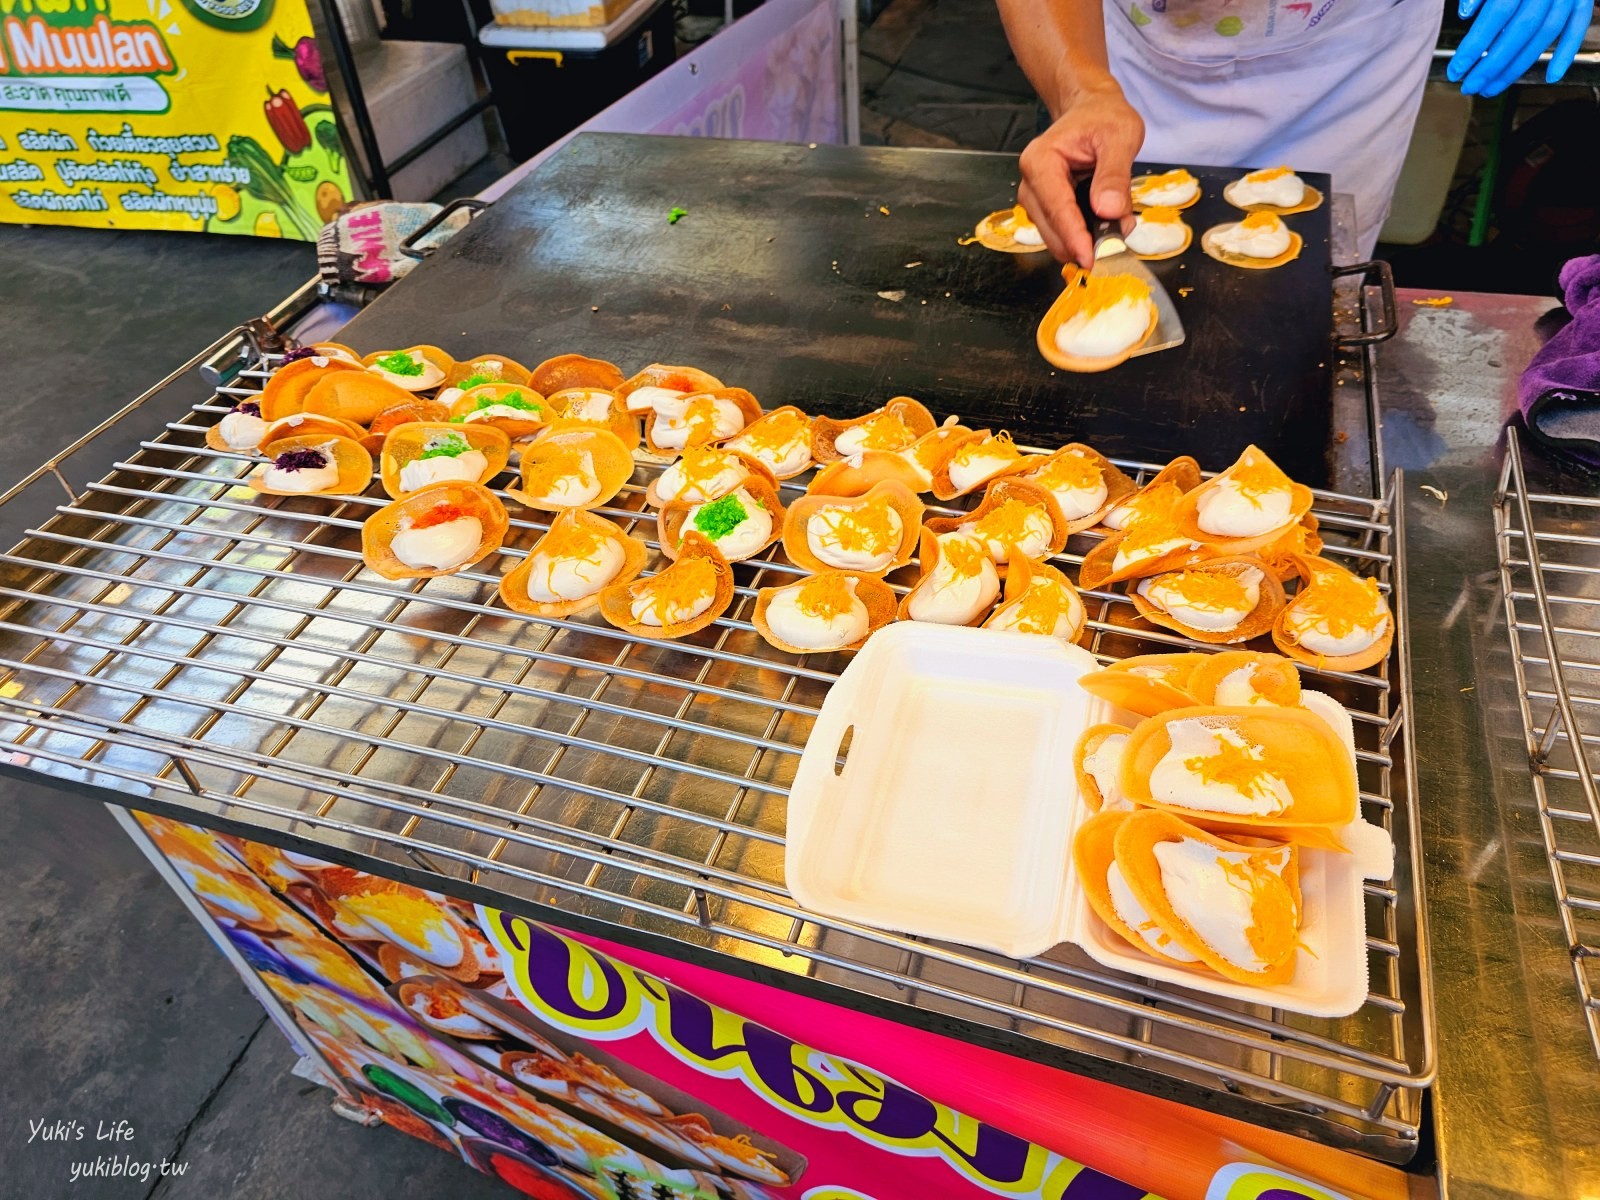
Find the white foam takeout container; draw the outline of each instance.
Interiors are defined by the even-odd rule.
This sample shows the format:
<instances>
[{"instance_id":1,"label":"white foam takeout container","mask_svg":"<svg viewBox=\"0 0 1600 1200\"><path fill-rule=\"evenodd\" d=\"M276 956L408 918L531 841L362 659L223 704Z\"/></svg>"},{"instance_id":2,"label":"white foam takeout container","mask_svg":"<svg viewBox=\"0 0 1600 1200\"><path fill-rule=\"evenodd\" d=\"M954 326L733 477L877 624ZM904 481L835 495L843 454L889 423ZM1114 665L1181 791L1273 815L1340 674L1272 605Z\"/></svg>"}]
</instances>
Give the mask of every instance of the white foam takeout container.
<instances>
[{"instance_id":1,"label":"white foam takeout container","mask_svg":"<svg viewBox=\"0 0 1600 1200\"><path fill-rule=\"evenodd\" d=\"M819 710L789 794L785 865L787 885L798 904L821 915L1029 959L1067 941L1107 967L1201 992L1317 1016L1345 1016L1361 1007L1368 990L1362 879L1392 875L1393 845L1383 829L1358 820L1341 834L1351 853L1301 849L1302 945L1293 981L1275 988L1237 983L1205 971L1159 962L1128 945L1094 913L1078 884L1070 850L1077 825L1091 814L1078 795L1072 756L1079 733L1094 723L1139 721L1085 692L1076 680L1099 666L1090 654L1055 638L903 621L876 632L841 675ZM1348 715L1333 699L1310 692L1307 706L1339 728L1354 756Z\"/></svg>"}]
</instances>

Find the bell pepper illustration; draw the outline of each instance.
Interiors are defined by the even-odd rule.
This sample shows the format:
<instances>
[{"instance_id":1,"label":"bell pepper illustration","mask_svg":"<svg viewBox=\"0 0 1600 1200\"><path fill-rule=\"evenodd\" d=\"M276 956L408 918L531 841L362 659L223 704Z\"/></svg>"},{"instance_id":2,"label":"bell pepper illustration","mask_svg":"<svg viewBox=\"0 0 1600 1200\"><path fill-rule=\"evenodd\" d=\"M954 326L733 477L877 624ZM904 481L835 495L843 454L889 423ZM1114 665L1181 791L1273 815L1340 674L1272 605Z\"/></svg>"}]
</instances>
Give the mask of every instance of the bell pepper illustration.
<instances>
[{"instance_id":1,"label":"bell pepper illustration","mask_svg":"<svg viewBox=\"0 0 1600 1200\"><path fill-rule=\"evenodd\" d=\"M263 106L266 118L274 134L290 155L301 153L312 144L312 135L291 94L286 90L281 89L275 92L268 86L268 99Z\"/></svg>"}]
</instances>

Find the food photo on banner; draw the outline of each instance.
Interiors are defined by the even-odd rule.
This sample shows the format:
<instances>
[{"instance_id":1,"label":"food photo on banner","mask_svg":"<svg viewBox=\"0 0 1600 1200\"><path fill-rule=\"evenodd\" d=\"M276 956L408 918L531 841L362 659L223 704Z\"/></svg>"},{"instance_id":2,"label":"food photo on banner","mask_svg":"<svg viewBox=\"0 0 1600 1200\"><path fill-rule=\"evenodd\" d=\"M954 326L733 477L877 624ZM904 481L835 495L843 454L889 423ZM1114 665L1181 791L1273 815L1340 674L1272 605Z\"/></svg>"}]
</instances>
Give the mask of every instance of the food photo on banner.
<instances>
[{"instance_id":1,"label":"food photo on banner","mask_svg":"<svg viewBox=\"0 0 1600 1200\"><path fill-rule=\"evenodd\" d=\"M141 813L136 819L230 943L292 1017L296 1038L370 1115L542 1200L758 1200L918 1196L1140 1199L1144 1192L918 1094L860 1063L808 1047L550 926L304 855Z\"/></svg>"},{"instance_id":2,"label":"food photo on banner","mask_svg":"<svg viewBox=\"0 0 1600 1200\"><path fill-rule=\"evenodd\" d=\"M304 0L9 0L0 7L0 221L123 229L154 229L251 235L314 241L321 226L352 198L349 167Z\"/></svg>"}]
</instances>

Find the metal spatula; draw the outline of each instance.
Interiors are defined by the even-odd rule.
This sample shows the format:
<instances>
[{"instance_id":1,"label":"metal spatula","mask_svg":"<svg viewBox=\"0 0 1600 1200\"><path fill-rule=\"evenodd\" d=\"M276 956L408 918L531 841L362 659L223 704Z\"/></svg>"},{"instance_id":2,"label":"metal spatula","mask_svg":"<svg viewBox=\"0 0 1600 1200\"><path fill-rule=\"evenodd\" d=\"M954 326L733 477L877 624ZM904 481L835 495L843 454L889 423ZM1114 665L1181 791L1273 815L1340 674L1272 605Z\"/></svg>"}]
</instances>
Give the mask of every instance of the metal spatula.
<instances>
[{"instance_id":1,"label":"metal spatula","mask_svg":"<svg viewBox=\"0 0 1600 1200\"><path fill-rule=\"evenodd\" d=\"M1185 342L1185 331L1172 299L1145 262L1139 259L1125 244L1117 224L1096 217L1089 203L1088 180L1084 180L1077 188L1078 203L1094 239L1094 263L1089 273L1091 277L1126 275L1139 279L1148 286L1157 311L1157 326L1147 341L1133 352L1129 357L1144 355L1178 346Z\"/></svg>"}]
</instances>

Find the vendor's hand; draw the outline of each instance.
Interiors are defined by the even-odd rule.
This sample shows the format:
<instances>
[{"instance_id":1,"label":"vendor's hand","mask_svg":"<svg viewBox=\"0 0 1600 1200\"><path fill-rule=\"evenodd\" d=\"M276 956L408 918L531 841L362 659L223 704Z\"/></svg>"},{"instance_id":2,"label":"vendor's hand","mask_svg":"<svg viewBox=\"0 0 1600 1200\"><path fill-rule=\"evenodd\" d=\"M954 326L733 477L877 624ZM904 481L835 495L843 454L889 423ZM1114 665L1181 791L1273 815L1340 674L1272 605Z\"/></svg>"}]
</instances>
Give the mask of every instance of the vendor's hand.
<instances>
[{"instance_id":1,"label":"vendor's hand","mask_svg":"<svg viewBox=\"0 0 1600 1200\"><path fill-rule=\"evenodd\" d=\"M1058 259L1089 267L1093 259L1093 240L1074 195L1074 177L1092 173L1090 193L1093 210L1102 218L1114 221L1128 219L1132 212L1130 185L1132 164L1145 136L1142 118L1125 100L1119 88L1114 85L1080 93L1065 105L1053 125L1029 144L1021 154L1022 181L1017 198L1038 227L1048 248Z\"/></svg>"},{"instance_id":2,"label":"vendor's hand","mask_svg":"<svg viewBox=\"0 0 1600 1200\"><path fill-rule=\"evenodd\" d=\"M1468 95L1496 96L1527 71L1546 49L1554 48L1545 76L1546 82L1556 82L1571 65L1594 13L1594 0L1476 0L1460 0L1459 14L1464 18L1476 16L1447 68L1448 79L1461 82L1461 90Z\"/></svg>"}]
</instances>

